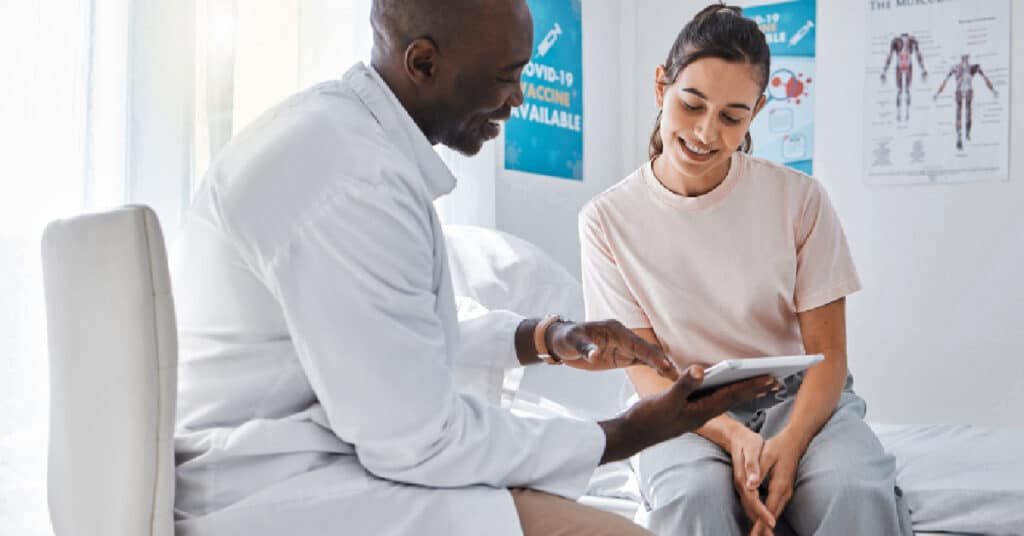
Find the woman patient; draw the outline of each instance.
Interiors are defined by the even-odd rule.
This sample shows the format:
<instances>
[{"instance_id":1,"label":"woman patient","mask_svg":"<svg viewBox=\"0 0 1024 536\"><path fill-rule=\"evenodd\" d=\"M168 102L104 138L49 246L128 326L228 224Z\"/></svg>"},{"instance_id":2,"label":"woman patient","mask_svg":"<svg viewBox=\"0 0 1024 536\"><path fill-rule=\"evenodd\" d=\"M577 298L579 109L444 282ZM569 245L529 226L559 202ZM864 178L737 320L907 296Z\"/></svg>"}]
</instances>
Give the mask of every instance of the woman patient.
<instances>
[{"instance_id":1,"label":"woman patient","mask_svg":"<svg viewBox=\"0 0 1024 536\"><path fill-rule=\"evenodd\" d=\"M727 358L822 353L825 361L785 380L783 389L708 422L702 429L644 451L633 461L650 514L651 529L660 534L712 535L774 534L777 525L800 535L911 535L909 516L894 482L894 463L864 420L865 403L853 390L847 364L844 297L861 288L841 225L824 189L814 178L750 155L749 125L764 105L771 56L763 34L738 8L715 4L704 9L681 30L664 64L656 68L654 89L660 112L650 143L650 161L616 185L594 198L580 215L584 291L588 318L617 318L647 340L660 345L680 368L696 363L709 365ZM649 369L637 367L627 371L640 397L652 396L672 385Z\"/></svg>"}]
</instances>

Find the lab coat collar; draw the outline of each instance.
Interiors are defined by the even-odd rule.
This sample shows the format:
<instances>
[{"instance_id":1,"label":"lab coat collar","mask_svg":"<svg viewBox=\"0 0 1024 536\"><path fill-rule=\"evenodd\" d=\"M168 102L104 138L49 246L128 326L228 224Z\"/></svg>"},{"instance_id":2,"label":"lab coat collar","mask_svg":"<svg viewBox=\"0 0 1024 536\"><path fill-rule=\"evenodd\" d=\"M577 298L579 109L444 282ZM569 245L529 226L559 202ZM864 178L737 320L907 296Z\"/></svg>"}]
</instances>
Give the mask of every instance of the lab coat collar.
<instances>
[{"instance_id":1,"label":"lab coat collar","mask_svg":"<svg viewBox=\"0 0 1024 536\"><path fill-rule=\"evenodd\" d=\"M352 67L344 76L345 80L390 136L414 157L419 168L429 195L434 199L451 192L456 186L456 179L429 141L376 70L372 67L360 62Z\"/></svg>"}]
</instances>

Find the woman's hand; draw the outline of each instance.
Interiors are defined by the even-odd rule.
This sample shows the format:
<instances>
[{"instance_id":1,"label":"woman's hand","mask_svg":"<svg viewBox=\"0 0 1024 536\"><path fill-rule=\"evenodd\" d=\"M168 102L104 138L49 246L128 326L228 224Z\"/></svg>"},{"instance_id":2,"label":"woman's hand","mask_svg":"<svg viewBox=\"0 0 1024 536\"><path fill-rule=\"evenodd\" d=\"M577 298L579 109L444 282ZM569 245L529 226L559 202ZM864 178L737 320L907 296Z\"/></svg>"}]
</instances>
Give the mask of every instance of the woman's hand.
<instances>
[{"instance_id":1,"label":"woman's hand","mask_svg":"<svg viewBox=\"0 0 1024 536\"><path fill-rule=\"evenodd\" d=\"M776 517L760 499L759 486L762 481L760 466L761 459L765 442L761 435L742 426L732 433L729 443L729 451L732 458L734 487L740 499L741 504L749 520L754 524L774 528L776 523Z\"/></svg>"},{"instance_id":2,"label":"woman's hand","mask_svg":"<svg viewBox=\"0 0 1024 536\"><path fill-rule=\"evenodd\" d=\"M785 508L792 496L797 469L806 447L791 434L784 430L774 437L765 442L760 456L759 465L763 476L768 478L768 493L763 505L777 519ZM772 526L758 519L751 532L751 536L769 536L773 535ZM761 481L757 483L758 487Z\"/></svg>"}]
</instances>

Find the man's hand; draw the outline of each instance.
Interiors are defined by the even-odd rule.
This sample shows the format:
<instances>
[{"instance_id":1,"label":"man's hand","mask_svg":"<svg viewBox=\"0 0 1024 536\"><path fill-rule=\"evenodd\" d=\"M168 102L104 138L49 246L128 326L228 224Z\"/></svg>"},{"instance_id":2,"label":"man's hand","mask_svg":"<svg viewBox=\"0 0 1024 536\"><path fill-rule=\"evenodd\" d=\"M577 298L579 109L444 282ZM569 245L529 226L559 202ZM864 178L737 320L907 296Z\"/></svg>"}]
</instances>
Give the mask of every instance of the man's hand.
<instances>
[{"instance_id":1,"label":"man's hand","mask_svg":"<svg viewBox=\"0 0 1024 536\"><path fill-rule=\"evenodd\" d=\"M594 371L628 367L634 365L644 364L657 371L659 375L674 380L679 379L679 373L660 348L645 341L615 320L579 323L560 322L551 326L546 335L550 351L570 367Z\"/></svg>"},{"instance_id":2,"label":"man's hand","mask_svg":"<svg viewBox=\"0 0 1024 536\"><path fill-rule=\"evenodd\" d=\"M625 459L650 446L697 429L710 419L742 403L761 396L778 387L777 381L769 376L761 376L721 387L692 400L689 396L703 383L704 369L696 365L688 368L684 374L666 391L640 400L621 416L599 423L606 433L606 447L601 463Z\"/></svg>"},{"instance_id":3,"label":"man's hand","mask_svg":"<svg viewBox=\"0 0 1024 536\"><path fill-rule=\"evenodd\" d=\"M764 504L768 511L777 519L782 513L792 496L798 465L806 448L784 431L778 435L765 442L759 462L764 476L769 477L768 492ZM774 532L764 521L758 520L754 525L750 536L771 536Z\"/></svg>"}]
</instances>

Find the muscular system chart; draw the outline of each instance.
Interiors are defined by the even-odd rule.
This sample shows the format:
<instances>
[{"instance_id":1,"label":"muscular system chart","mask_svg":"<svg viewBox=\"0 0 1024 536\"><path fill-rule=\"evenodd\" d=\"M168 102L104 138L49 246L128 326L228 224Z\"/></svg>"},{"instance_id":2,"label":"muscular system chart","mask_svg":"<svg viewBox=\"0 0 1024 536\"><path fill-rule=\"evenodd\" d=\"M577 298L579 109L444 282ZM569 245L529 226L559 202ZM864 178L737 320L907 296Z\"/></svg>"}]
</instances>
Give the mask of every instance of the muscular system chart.
<instances>
[{"instance_id":1,"label":"muscular system chart","mask_svg":"<svg viewBox=\"0 0 1024 536\"><path fill-rule=\"evenodd\" d=\"M867 0L867 47L865 68L863 161L865 181L871 184L908 184L1008 180L1010 65L1010 0L938 0L924 3L899 0Z\"/></svg>"}]
</instances>

